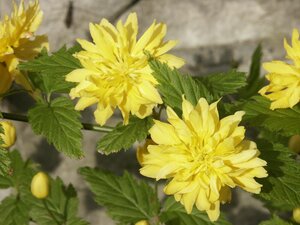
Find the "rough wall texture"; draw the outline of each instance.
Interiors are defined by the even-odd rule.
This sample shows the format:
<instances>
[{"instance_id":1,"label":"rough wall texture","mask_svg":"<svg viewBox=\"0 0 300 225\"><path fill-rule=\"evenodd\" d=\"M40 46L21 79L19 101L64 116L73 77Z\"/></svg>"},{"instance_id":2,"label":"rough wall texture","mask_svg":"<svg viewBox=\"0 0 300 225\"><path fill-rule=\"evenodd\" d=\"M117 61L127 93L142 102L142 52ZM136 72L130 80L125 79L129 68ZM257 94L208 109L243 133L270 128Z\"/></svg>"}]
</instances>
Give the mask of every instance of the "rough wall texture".
<instances>
[{"instance_id":1,"label":"rough wall texture","mask_svg":"<svg viewBox=\"0 0 300 225\"><path fill-rule=\"evenodd\" d=\"M165 22L168 26L168 39L178 39L180 43L175 50L176 54L185 58L187 63L183 69L196 75L206 74L212 72L227 70L234 63L238 63L240 70L247 72L251 55L258 42L263 44L264 60L284 58L283 43L283 37L289 38L293 28L300 28L300 1L296 0L191 0L76 0L40 0L44 15L44 21L38 33L48 33L52 51L56 50L64 44L72 45L76 38L89 38L88 31L88 22L98 22L104 17L114 22L120 18L124 19L132 11L136 11L139 17L140 31L144 30L154 19ZM113 223L106 215L104 211L93 202L91 196L82 180L76 173L77 168L83 166L98 166L107 168L120 173L126 168L132 171L137 171L138 167L133 150L107 157L99 155L95 150L95 143L100 138L100 133L85 132L84 150L86 151L86 158L78 161L69 159L59 154L41 138L34 136L30 127L23 123L16 123L18 130L18 139L16 147L21 149L24 157L30 157L42 164L42 168L54 176L60 175L66 183L71 182L76 186L81 201L80 214L86 218L94 225L108 225ZM249 195L239 190L234 193L233 202L224 208L228 213L229 217L233 224L254 225L268 216L267 211L262 208L262 204ZM13 98L8 100L6 106L0 110L21 112L27 109L20 107L20 103L27 99ZM0 7L1 16L10 9L10 0L0 0ZM4 197L10 190L0 191L0 197Z\"/></svg>"}]
</instances>

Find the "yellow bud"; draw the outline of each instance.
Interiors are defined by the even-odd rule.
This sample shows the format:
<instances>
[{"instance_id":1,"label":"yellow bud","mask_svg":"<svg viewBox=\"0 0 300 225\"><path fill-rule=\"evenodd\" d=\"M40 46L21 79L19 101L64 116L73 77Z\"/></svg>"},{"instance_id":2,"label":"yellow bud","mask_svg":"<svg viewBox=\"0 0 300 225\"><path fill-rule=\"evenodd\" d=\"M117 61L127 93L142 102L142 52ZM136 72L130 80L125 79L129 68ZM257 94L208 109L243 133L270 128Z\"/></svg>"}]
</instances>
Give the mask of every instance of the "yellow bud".
<instances>
[{"instance_id":1,"label":"yellow bud","mask_svg":"<svg viewBox=\"0 0 300 225\"><path fill-rule=\"evenodd\" d=\"M300 224L300 208L295 208L293 211L293 218L295 221L296 222Z\"/></svg>"},{"instance_id":2,"label":"yellow bud","mask_svg":"<svg viewBox=\"0 0 300 225\"><path fill-rule=\"evenodd\" d=\"M1 145L1 147L8 148L12 146L15 142L16 138L16 130L14 126L11 122L7 121L1 121L0 124L1 124L4 131L3 135L2 132L0 135L4 142L5 143Z\"/></svg>"},{"instance_id":3,"label":"yellow bud","mask_svg":"<svg viewBox=\"0 0 300 225\"><path fill-rule=\"evenodd\" d=\"M49 180L48 175L42 172L38 172L33 178L31 184L31 191L34 197L35 196L37 198L42 199L47 197L49 193Z\"/></svg>"},{"instance_id":4,"label":"yellow bud","mask_svg":"<svg viewBox=\"0 0 300 225\"><path fill-rule=\"evenodd\" d=\"M296 153L300 153L300 135L293 135L289 140L289 145L288 143L289 148L295 152Z\"/></svg>"},{"instance_id":5,"label":"yellow bud","mask_svg":"<svg viewBox=\"0 0 300 225\"><path fill-rule=\"evenodd\" d=\"M149 225L148 221L146 220L142 220L136 223L134 224L137 225Z\"/></svg>"}]
</instances>

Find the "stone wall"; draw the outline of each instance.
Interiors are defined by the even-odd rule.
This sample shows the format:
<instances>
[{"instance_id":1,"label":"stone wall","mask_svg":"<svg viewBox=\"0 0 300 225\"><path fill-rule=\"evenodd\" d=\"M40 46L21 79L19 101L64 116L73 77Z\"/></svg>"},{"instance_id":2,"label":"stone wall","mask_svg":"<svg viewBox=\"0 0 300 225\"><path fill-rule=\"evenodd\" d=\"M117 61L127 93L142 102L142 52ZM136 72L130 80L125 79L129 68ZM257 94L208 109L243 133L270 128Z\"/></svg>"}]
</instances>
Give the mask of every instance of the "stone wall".
<instances>
[{"instance_id":1,"label":"stone wall","mask_svg":"<svg viewBox=\"0 0 300 225\"><path fill-rule=\"evenodd\" d=\"M251 55L258 43L262 43L264 55L263 60L280 59L284 57L283 42L284 37L290 38L293 28L300 28L300 1L294 0L159 0L40 0L44 15L44 20L38 33L45 33L49 35L51 50L56 50L64 44L71 45L75 43L76 38L89 38L88 29L89 22L99 22L102 18L106 18L113 22L126 18L129 12L137 11L139 18L140 31L144 31L154 20L165 22L168 26L168 39L176 39L181 42L174 51L177 55L185 58L187 63L183 70L187 71L194 75L199 75L227 70L234 64L238 64L239 70L248 71ZM69 159L58 153L42 139L33 135L31 128L26 124L17 122L18 132L18 140L16 146L25 158L31 158L42 165L42 169L54 176L58 175L62 177L65 183L72 182L78 190L81 203L80 208L80 214L89 220L94 225L109 225L114 223L106 215L104 210L95 204L83 181L76 173L77 168L84 166L98 166L110 169L118 173L126 169L137 172L138 167L133 150L123 153L106 156L101 155L95 151L95 144L101 134L90 132L84 132L84 149L86 153L86 158L78 161ZM235 191L233 198L233 202L224 208L228 213L229 217L233 224L254 225L268 216L267 211L262 208L262 204L249 195L241 191ZM10 98L0 110L6 111L23 112L27 109L20 105L29 99ZM0 5L1 16L10 10L10 0L1 0ZM85 111L86 120L91 122L90 111ZM0 197L4 197L10 190L0 191Z\"/></svg>"}]
</instances>

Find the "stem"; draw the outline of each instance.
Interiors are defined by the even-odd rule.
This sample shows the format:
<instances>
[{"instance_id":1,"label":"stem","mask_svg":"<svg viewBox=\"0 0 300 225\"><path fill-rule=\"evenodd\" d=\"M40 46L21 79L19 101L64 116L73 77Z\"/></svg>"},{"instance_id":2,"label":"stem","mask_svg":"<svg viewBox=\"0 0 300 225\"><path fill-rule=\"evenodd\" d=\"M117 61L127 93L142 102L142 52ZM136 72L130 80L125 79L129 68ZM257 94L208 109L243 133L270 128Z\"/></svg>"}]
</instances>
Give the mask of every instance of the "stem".
<instances>
[{"instance_id":1,"label":"stem","mask_svg":"<svg viewBox=\"0 0 300 225\"><path fill-rule=\"evenodd\" d=\"M90 130L94 131L107 133L113 130L113 127L105 126L99 126L94 124L82 123L83 129L86 130ZM28 117L25 115L23 115L11 113L0 112L2 115L4 119L19 121L24 122L28 122Z\"/></svg>"},{"instance_id":2,"label":"stem","mask_svg":"<svg viewBox=\"0 0 300 225\"><path fill-rule=\"evenodd\" d=\"M60 222L58 221L57 220L53 214L48 207L47 203L45 199L42 200L42 201L45 208L48 212L51 217L55 222L57 225L60 225Z\"/></svg>"},{"instance_id":3,"label":"stem","mask_svg":"<svg viewBox=\"0 0 300 225\"><path fill-rule=\"evenodd\" d=\"M20 93L28 92L28 91L24 89L19 89L21 90L13 90L6 93L0 95L0 98L2 98L12 95Z\"/></svg>"}]
</instances>

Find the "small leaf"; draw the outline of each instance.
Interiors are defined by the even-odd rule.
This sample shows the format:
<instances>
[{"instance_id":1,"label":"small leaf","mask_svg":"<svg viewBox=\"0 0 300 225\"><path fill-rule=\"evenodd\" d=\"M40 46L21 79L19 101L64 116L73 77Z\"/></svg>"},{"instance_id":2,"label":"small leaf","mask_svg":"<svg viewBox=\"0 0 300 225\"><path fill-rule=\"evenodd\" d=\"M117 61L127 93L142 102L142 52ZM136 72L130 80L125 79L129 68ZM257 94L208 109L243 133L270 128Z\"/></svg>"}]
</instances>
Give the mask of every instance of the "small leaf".
<instances>
[{"instance_id":1,"label":"small leaf","mask_svg":"<svg viewBox=\"0 0 300 225\"><path fill-rule=\"evenodd\" d=\"M212 74L204 77L198 77L197 80L200 80L207 88L213 95L215 100L217 100L221 97L225 95L236 93L240 88L246 85L246 78L245 73L236 71L237 70L230 70L229 72L223 73Z\"/></svg>"},{"instance_id":2,"label":"small leaf","mask_svg":"<svg viewBox=\"0 0 300 225\"><path fill-rule=\"evenodd\" d=\"M232 224L225 220L223 215L215 222L211 222L208 217L205 211L199 211L195 207L191 213L192 214L187 214L183 206L179 203L175 201L174 197L168 197L164 205L163 211L161 215L161 219L165 224L170 225L228 225Z\"/></svg>"},{"instance_id":3,"label":"small leaf","mask_svg":"<svg viewBox=\"0 0 300 225\"><path fill-rule=\"evenodd\" d=\"M0 176L5 176L10 174L11 170L11 161L10 161L8 149L1 147L2 144L4 144L4 142L1 136L4 132L2 125L1 123L0 125Z\"/></svg>"},{"instance_id":4,"label":"small leaf","mask_svg":"<svg viewBox=\"0 0 300 225\"><path fill-rule=\"evenodd\" d=\"M261 140L257 141L258 145L258 149L260 149L261 153L260 158L264 159L267 163L266 169L268 172L269 176L258 181L263 185L259 198L265 200L270 207L282 210L291 210L300 206L300 181L299 177L300 171L300 164L293 158L293 152L289 149L280 144L272 144L266 141Z\"/></svg>"},{"instance_id":5,"label":"small leaf","mask_svg":"<svg viewBox=\"0 0 300 225\"><path fill-rule=\"evenodd\" d=\"M144 140L147 136L148 135L148 131L151 127L153 125L153 121L152 117L148 117L144 119L140 119L136 117L131 117L129 123L125 125L118 126L106 135L98 142L97 149L105 154L109 154L111 153L120 151L122 149L127 149L131 147L136 141L140 141Z\"/></svg>"},{"instance_id":6,"label":"small leaf","mask_svg":"<svg viewBox=\"0 0 300 225\"><path fill-rule=\"evenodd\" d=\"M294 134L300 134L300 107L296 106L292 108L286 109L280 109L272 110L268 107L270 107L270 101L266 98L260 96L256 96L243 104L242 108L246 113L243 120L247 122L252 126L261 126L271 131L279 132L283 135L290 136Z\"/></svg>"},{"instance_id":7,"label":"small leaf","mask_svg":"<svg viewBox=\"0 0 300 225\"><path fill-rule=\"evenodd\" d=\"M45 52L41 54L41 56L33 60L26 62L24 62L19 65L19 69L30 72L30 76L33 82L38 88L47 93L58 92L69 92L70 88L71 88L75 85L66 81L65 80L65 76L69 73L74 70L82 67L80 63L77 59L72 56L73 53L80 50L77 46L74 47L67 50L65 46L59 50L51 55L49 55Z\"/></svg>"},{"instance_id":8,"label":"small leaf","mask_svg":"<svg viewBox=\"0 0 300 225\"><path fill-rule=\"evenodd\" d=\"M260 70L261 66L262 50L260 43L255 50L252 56L252 59L249 74L247 80L247 86L241 89L238 95L239 95L240 98L244 98L245 99L257 94L259 90L263 87L265 83L265 79L264 77L260 78Z\"/></svg>"},{"instance_id":9,"label":"small leaf","mask_svg":"<svg viewBox=\"0 0 300 225\"><path fill-rule=\"evenodd\" d=\"M135 223L141 220L149 220L158 215L160 204L152 188L143 181L137 182L130 174L126 173L121 177L101 170L88 168L81 168L80 173L89 184L92 192L95 195L95 199L97 203L106 207L112 218L121 223Z\"/></svg>"},{"instance_id":10,"label":"small leaf","mask_svg":"<svg viewBox=\"0 0 300 225\"><path fill-rule=\"evenodd\" d=\"M182 95L189 101L194 105L196 105L201 97L206 98L207 101L210 102L212 101L212 96L204 85L201 81L195 81L191 76L185 75L180 74L178 70L174 69L173 70L165 64L159 62L159 61L152 59L149 63L151 68L153 71L153 75L159 83L158 88L162 96L165 103L174 109L177 113L181 115Z\"/></svg>"},{"instance_id":11,"label":"small leaf","mask_svg":"<svg viewBox=\"0 0 300 225\"><path fill-rule=\"evenodd\" d=\"M79 158L83 156L83 152L81 147L82 135L81 131L82 125L79 119L80 115L77 111L74 110L74 106L71 100L67 98L63 97L59 97L49 103L39 103L33 108L29 110L29 121L31 125L34 132L41 135L45 136L50 144L52 143L58 150L66 154L66 155Z\"/></svg>"}]
</instances>

